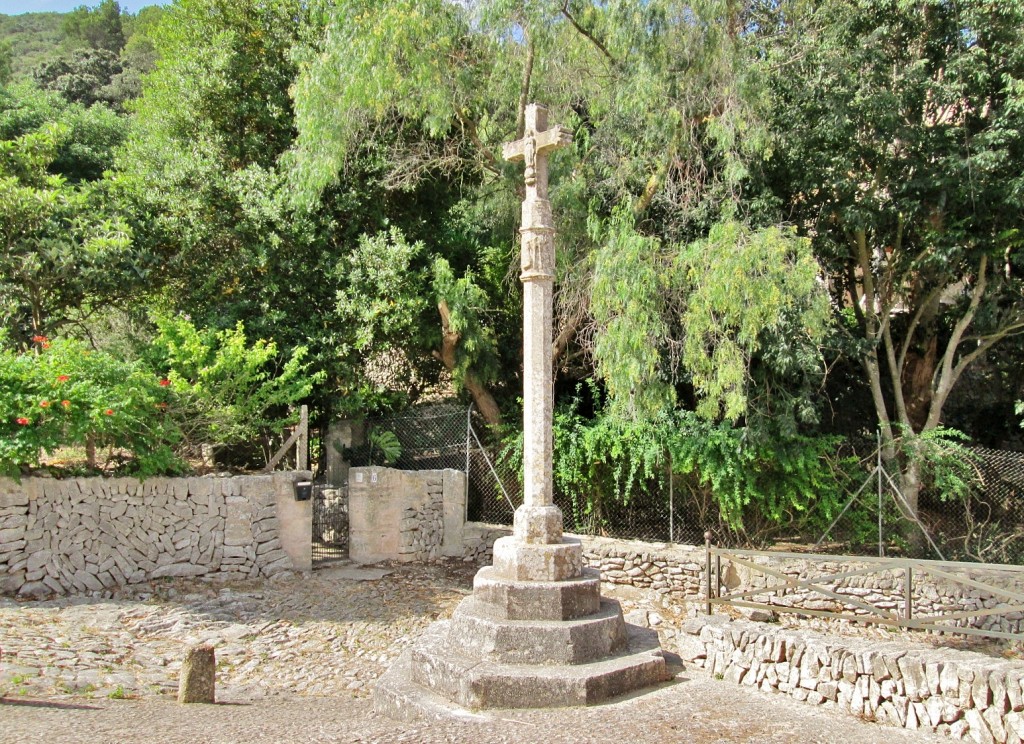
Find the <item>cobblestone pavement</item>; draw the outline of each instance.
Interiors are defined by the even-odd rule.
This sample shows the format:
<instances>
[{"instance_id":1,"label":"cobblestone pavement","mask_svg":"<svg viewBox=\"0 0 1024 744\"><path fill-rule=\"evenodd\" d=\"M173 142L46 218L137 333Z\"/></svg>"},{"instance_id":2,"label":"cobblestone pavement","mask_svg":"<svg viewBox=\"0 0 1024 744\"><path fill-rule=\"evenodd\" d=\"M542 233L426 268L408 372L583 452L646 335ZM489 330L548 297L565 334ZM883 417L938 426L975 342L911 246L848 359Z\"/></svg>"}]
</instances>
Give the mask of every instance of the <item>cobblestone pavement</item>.
<instances>
[{"instance_id":1,"label":"cobblestone pavement","mask_svg":"<svg viewBox=\"0 0 1024 744\"><path fill-rule=\"evenodd\" d=\"M399 724L374 714L369 698L374 681L433 620L446 617L470 591L473 569L461 563L431 566L395 567L387 574L342 566L268 582L222 584L175 580L131 587L110 598L68 598L39 603L0 599L0 728L5 742L31 737L50 742L336 742L403 741L556 742L653 741L864 742L935 742L942 737L876 726L832 711L737 687L686 670L676 682L644 695L593 708L552 711L501 711L444 723ZM177 677L187 647L206 642L216 647L218 706L180 706L176 703ZM661 629L665 648L672 649L676 622L685 615L684 607L648 607L642 594L619 596L630 621L648 619Z\"/></svg>"}]
</instances>

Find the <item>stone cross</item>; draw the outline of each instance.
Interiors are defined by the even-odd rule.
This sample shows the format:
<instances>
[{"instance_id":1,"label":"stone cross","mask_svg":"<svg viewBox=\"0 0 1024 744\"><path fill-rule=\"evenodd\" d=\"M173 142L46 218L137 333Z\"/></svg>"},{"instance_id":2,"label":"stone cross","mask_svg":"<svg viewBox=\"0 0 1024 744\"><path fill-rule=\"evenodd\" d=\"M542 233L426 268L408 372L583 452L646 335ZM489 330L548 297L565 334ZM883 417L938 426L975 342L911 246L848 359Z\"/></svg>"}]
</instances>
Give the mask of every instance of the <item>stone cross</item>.
<instances>
[{"instance_id":1,"label":"stone cross","mask_svg":"<svg viewBox=\"0 0 1024 744\"><path fill-rule=\"evenodd\" d=\"M554 261L554 230L548 193L547 161L550 151L572 143L572 133L564 127L547 127L547 108L532 103L526 108L524 137L503 146L503 157L510 161L525 160L526 194L522 206L521 249L521 280L524 285L524 504L516 511L514 533L519 540L529 543L558 543L562 536L561 511L553 505L552 482L552 417L553 411L552 348Z\"/></svg>"}]
</instances>

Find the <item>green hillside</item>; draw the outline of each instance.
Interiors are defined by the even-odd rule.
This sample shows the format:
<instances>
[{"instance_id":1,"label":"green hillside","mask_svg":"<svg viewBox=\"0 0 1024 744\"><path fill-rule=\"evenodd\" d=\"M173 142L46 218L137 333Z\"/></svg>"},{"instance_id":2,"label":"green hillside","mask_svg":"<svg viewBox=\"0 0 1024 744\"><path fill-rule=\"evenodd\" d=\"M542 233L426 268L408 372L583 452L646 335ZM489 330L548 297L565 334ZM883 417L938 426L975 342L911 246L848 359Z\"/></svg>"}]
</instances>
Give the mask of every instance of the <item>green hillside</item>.
<instances>
[{"instance_id":1,"label":"green hillside","mask_svg":"<svg viewBox=\"0 0 1024 744\"><path fill-rule=\"evenodd\" d=\"M17 79L30 76L33 69L46 58L53 56L60 46L63 39L61 24L63 14L48 12L50 13L29 13L17 15L8 15L0 14L0 39L9 43L12 49L13 77Z\"/></svg>"}]
</instances>

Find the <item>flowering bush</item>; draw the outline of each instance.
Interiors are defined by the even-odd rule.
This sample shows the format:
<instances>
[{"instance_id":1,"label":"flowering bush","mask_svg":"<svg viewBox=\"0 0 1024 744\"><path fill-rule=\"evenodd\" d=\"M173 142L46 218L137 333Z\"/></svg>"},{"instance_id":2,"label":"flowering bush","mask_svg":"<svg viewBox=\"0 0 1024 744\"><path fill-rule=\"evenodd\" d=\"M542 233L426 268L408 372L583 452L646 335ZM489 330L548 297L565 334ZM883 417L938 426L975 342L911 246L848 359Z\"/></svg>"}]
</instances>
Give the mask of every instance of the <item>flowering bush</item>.
<instances>
[{"instance_id":1,"label":"flowering bush","mask_svg":"<svg viewBox=\"0 0 1024 744\"><path fill-rule=\"evenodd\" d=\"M0 474L16 475L24 469L38 466L42 453L69 446L109 447L131 453L130 469L141 476L179 472L186 468L182 454L194 456L202 444L221 445L255 441L269 432L278 433L293 420L292 408L322 378L308 375L301 346L281 362L274 342L247 342L242 325L220 332L196 330L185 318L157 319L158 335L148 350L149 362L128 362L74 340L34 337L31 350L22 353L4 349L4 337L0 333Z\"/></svg>"},{"instance_id":2,"label":"flowering bush","mask_svg":"<svg viewBox=\"0 0 1024 744\"><path fill-rule=\"evenodd\" d=\"M23 468L39 465L40 453L71 445L109 447L128 450L135 457L131 467L141 476L182 470L183 464L174 453L173 446L181 437L178 427L165 412L172 393L160 383L161 378L140 364L123 361L103 352L97 352L74 340L37 337L32 350L20 353L0 348L0 473L15 475Z\"/></svg>"}]
</instances>

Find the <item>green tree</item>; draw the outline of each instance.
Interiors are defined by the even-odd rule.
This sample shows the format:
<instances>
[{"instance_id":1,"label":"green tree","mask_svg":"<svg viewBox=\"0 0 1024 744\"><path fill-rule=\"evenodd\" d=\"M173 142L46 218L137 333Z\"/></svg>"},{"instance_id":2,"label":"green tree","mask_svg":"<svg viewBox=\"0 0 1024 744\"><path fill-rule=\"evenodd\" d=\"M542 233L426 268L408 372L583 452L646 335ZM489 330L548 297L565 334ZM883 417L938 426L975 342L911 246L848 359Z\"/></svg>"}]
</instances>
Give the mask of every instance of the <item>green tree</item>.
<instances>
[{"instance_id":1,"label":"green tree","mask_svg":"<svg viewBox=\"0 0 1024 744\"><path fill-rule=\"evenodd\" d=\"M229 328L242 320L250 333L277 341L281 354L305 344L313 368L329 373L328 385L315 391L321 404L333 394L339 407L354 414L382 405L427 384L409 368L394 385L408 389L386 393L366 374L367 359L398 358L402 350L387 356L384 343L415 343L418 350L406 359L436 379L438 364L430 359L430 342L418 330L404 338L389 333L387 323L371 324L381 336L373 341L352 320L367 308L387 311L388 288L359 279L378 271L363 260L360 236L390 235L390 227L405 228L413 245L421 234L438 234L436 216L448 212L446 189L428 186L388 192L373 183L388 154L387 142L372 143L354 159L345 178L308 209L295 210L290 198L291 187L278 163L296 136L289 88L298 72L292 50L317 42L323 31L322 20L303 1L283 0L276 2L185 0L170 8L152 36L161 63L145 81L143 96L135 105L134 131L119 160L116 189L133 216L133 233L163 261L161 304L190 313L200 327ZM429 257L413 254L410 272L420 280L400 285L423 289ZM394 314L405 304L400 300L389 310Z\"/></svg>"},{"instance_id":2,"label":"green tree","mask_svg":"<svg viewBox=\"0 0 1024 744\"><path fill-rule=\"evenodd\" d=\"M34 70L33 74L36 84L42 89L56 92L69 102L91 105L100 102L116 104L120 102L111 86L124 69L117 54L105 49L79 49L43 63Z\"/></svg>"},{"instance_id":3,"label":"green tree","mask_svg":"<svg viewBox=\"0 0 1024 744\"><path fill-rule=\"evenodd\" d=\"M97 159L110 150L110 142L74 141L75 134L106 132L108 123L96 122L79 107L63 109L52 100L33 92L24 100L0 90L0 298L0 326L9 331L11 340L26 346L33 336L52 336L61 328L85 319L98 308L117 302L131 291L139 275L138 256L132 250L131 231L113 210L101 185L85 180L95 170ZM56 167L60 160L68 175Z\"/></svg>"},{"instance_id":4,"label":"green tree","mask_svg":"<svg viewBox=\"0 0 1024 744\"><path fill-rule=\"evenodd\" d=\"M322 374L309 374L305 347L296 347L283 361L275 342L260 339L250 342L241 321L233 328L220 331L198 329L185 317L155 316L158 332L149 353L158 358L157 365L167 371L163 384L175 394L175 400L166 410L183 434L183 445L192 457L200 453L202 444L219 447L256 442L269 433L279 434L285 425L296 422L294 405L309 396L314 385L322 381ZM268 460L273 452L264 452Z\"/></svg>"},{"instance_id":5,"label":"green tree","mask_svg":"<svg viewBox=\"0 0 1024 744\"><path fill-rule=\"evenodd\" d=\"M403 186L440 175L458 183L465 210L482 217L473 238L484 254L503 256L507 287L517 264L514 239L522 172L495 159L501 145L521 133L524 106L537 92L552 109L552 120L574 129L575 149L554 155L552 163L553 196L560 226L555 361L562 375L586 377L595 357L605 378L637 364L650 371L641 387L613 384L615 397L661 390L672 405L672 347L680 335L666 335L676 288L657 281L650 286L650 310L641 318L615 308L622 284L599 273L608 268L626 277L653 276L671 260L668 248L644 266L645 255L615 262L611 246L626 235L675 247L702 236L720 218L734 215L749 162L764 147L765 137L750 100L757 83L742 55L750 10L742 4L712 0L695 4L666 0L648 3L479 3L468 8L441 1L426 3L397 0L372 4L348 0L329 4L326 42L309 50L294 92L299 132L293 163L299 197L315 201L320 191L341 178L371 132L402 131L386 165L385 183ZM497 337L499 349L519 347L516 331ZM509 316L518 316L518 292L503 303ZM597 313L614 314L624 322L609 325ZM446 247L427 240L427 250L443 255ZM517 387L506 366L507 390Z\"/></svg>"},{"instance_id":6,"label":"green tree","mask_svg":"<svg viewBox=\"0 0 1024 744\"><path fill-rule=\"evenodd\" d=\"M74 48L85 48L108 51L117 56L125 44L125 37L122 20L122 13L119 3L114 0L103 0L93 8L83 5L64 15L61 23L68 45Z\"/></svg>"},{"instance_id":7,"label":"green tree","mask_svg":"<svg viewBox=\"0 0 1024 744\"><path fill-rule=\"evenodd\" d=\"M37 466L44 451L51 453L62 447L72 446L94 448L127 449L134 459L127 470L142 476L179 472L185 466L172 450L182 438L176 422L166 414L170 395L157 376L142 363L124 360L111 354L97 351L74 339L40 339L30 350L19 353L8 349L0 333L0 473L17 476L21 470Z\"/></svg>"},{"instance_id":8,"label":"green tree","mask_svg":"<svg viewBox=\"0 0 1024 744\"><path fill-rule=\"evenodd\" d=\"M818 257L827 268L834 306L851 310L850 351L860 359L882 433L885 458L900 467L900 486L915 515L925 459L918 451L917 436L938 429L954 386L968 368L1002 340L1024 329L1024 305L1021 301L1019 250L1024 187L1020 169L1024 151L1024 4L1016 1L995 4L979 0L908 2L821 2L807 16L780 14L787 22L765 27L764 56L779 73L771 79L778 151L770 177L780 199L812 240Z\"/></svg>"},{"instance_id":9,"label":"green tree","mask_svg":"<svg viewBox=\"0 0 1024 744\"><path fill-rule=\"evenodd\" d=\"M107 107L101 106L86 107L76 104L70 104L57 94L36 89L23 84L15 84L5 92L0 91L0 139L12 139L34 132L49 123L59 124L67 133L56 144L54 159L46 168L49 173L61 176L73 183L100 181L105 171L113 167L115 150L124 142L128 131L128 122Z\"/></svg>"},{"instance_id":10,"label":"green tree","mask_svg":"<svg viewBox=\"0 0 1024 744\"><path fill-rule=\"evenodd\" d=\"M6 86L10 80L13 73L13 51L11 45L5 39L0 42L0 87Z\"/></svg>"}]
</instances>

